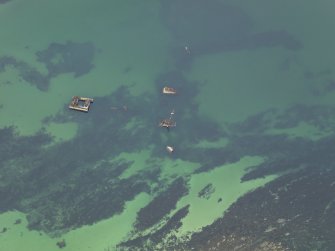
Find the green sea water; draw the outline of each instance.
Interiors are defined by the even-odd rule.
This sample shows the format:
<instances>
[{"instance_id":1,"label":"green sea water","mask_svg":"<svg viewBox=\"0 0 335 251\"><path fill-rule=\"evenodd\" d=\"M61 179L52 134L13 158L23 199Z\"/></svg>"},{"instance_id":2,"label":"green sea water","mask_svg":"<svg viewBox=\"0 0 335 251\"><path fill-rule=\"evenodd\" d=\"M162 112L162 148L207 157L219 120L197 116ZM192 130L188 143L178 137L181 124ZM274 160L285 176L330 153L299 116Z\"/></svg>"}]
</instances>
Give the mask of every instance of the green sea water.
<instances>
[{"instance_id":1,"label":"green sea water","mask_svg":"<svg viewBox=\"0 0 335 251\"><path fill-rule=\"evenodd\" d=\"M91 42L95 45L94 68L87 74L75 78L71 72L52 78L48 91L42 91L20 78L18 70L8 65L0 75L0 127L15 126L19 135L32 135L41 130L45 130L56 138L55 144L72 140L78 133L78 124L65 122L44 123L45 119L62 111L74 95L94 97L103 97L113 93L119 86L128 86L134 96L145 94L156 95L155 81L160 73L176 69L171 53L171 48L180 46L160 18L160 1L102 0L95 1L81 0L66 1L34 0L12 0L0 6L0 25L1 35L0 56L10 56L27 63L42 73L48 72L44 65L38 61L35 53L48 47L50 43L83 42ZM335 78L335 60L333 56L335 37L333 30L335 2L330 0L312 1L267 1L263 0L249 1L220 1L241 7L254 21L254 31L273 30L285 30L300 39L304 47L296 51L275 46L265 48L236 50L204 55L195 58L189 69L184 71L185 79L199 83L199 93L196 98L200 114L218 123L224 128L228 123L241 121L254 114L272 108L284 109L295 104L334 104L335 92L330 92L323 95L314 95L313 91L320 85ZM174 212L190 203L190 213L183 220L183 226L179 234L195 231L211 223L242 195L275 179L276 174L244 183L239 182L246 168L262 162L262 156L248 156L232 164L220 166L216 169L203 175L191 174L200 164L167 157L150 159L163 165L161 179L169 181L172 177L190 175L190 193L179 201ZM134 200L127 203L124 211L120 214L93 224L72 230L55 239L44 233L28 230L26 220L19 225L12 225L16 218L25 219L23 212L11 211L0 214L0 227L9 226L7 232L0 235L0 251L35 250L60 250L55 244L59 239L66 239L68 245L62 250L111 250L130 233L138 211L152 199L147 193L140 193ZM112 156L111 161L126 159L134 162L120 178L125 178L144 170L154 146L149 145L143 151ZM281 131L269 130L269 134L284 133L293 137L323 137L318 128L302 125ZM197 198L197 192L209 182L215 183L216 189L210 201ZM228 143L223 135L214 142L199 142L195 147L218 148ZM306 72L325 73L317 78L306 78ZM223 206L217 206L217 199L223 195ZM127 126L131 127L135 122L130 120Z\"/></svg>"}]
</instances>

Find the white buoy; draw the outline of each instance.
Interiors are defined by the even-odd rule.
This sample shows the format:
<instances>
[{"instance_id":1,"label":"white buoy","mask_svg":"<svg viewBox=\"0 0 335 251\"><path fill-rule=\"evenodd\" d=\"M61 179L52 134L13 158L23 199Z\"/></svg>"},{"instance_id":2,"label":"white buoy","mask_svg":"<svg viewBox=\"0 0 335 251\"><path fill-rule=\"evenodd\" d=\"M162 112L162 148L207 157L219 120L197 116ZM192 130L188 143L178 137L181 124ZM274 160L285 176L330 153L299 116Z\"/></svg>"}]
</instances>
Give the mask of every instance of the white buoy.
<instances>
[{"instance_id":1,"label":"white buoy","mask_svg":"<svg viewBox=\"0 0 335 251\"><path fill-rule=\"evenodd\" d=\"M188 46L184 46L184 48L187 54L188 54L192 53L190 52L190 48Z\"/></svg>"},{"instance_id":2,"label":"white buoy","mask_svg":"<svg viewBox=\"0 0 335 251\"><path fill-rule=\"evenodd\" d=\"M166 149L169 153L172 153L174 150L175 149L171 146L167 146Z\"/></svg>"}]
</instances>

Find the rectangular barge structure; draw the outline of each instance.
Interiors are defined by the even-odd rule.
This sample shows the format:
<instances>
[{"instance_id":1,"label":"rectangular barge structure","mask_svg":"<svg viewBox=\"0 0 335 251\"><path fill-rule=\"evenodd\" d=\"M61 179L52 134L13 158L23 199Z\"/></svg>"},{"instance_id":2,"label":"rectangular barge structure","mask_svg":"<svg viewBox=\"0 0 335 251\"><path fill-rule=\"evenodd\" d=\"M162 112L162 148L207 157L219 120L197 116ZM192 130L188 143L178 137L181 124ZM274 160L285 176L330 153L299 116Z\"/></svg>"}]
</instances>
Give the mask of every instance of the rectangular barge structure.
<instances>
[{"instance_id":1,"label":"rectangular barge structure","mask_svg":"<svg viewBox=\"0 0 335 251\"><path fill-rule=\"evenodd\" d=\"M162 127L168 128L173 127L177 126L176 125L176 122L171 119L165 119L161 121L160 120L159 126Z\"/></svg>"},{"instance_id":2,"label":"rectangular barge structure","mask_svg":"<svg viewBox=\"0 0 335 251\"><path fill-rule=\"evenodd\" d=\"M170 87L167 87L167 86L163 88L162 93L165 94L175 95L177 92L174 88Z\"/></svg>"},{"instance_id":3,"label":"rectangular barge structure","mask_svg":"<svg viewBox=\"0 0 335 251\"><path fill-rule=\"evenodd\" d=\"M69 107L71 109L79 111L88 112L89 109L91 104L94 100L95 99L82 97L77 96L73 96L70 104Z\"/></svg>"}]
</instances>

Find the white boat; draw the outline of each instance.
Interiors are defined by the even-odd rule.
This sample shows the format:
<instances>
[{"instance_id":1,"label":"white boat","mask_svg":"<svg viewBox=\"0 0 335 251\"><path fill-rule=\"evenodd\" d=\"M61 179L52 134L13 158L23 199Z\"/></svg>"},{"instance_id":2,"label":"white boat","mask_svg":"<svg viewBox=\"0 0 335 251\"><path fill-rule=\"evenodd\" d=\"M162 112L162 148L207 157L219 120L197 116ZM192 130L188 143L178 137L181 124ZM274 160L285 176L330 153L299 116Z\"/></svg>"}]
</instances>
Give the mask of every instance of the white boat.
<instances>
[{"instance_id":1,"label":"white boat","mask_svg":"<svg viewBox=\"0 0 335 251\"><path fill-rule=\"evenodd\" d=\"M167 146L166 149L169 153L172 153L174 150L175 149L171 146Z\"/></svg>"}]
</instances>

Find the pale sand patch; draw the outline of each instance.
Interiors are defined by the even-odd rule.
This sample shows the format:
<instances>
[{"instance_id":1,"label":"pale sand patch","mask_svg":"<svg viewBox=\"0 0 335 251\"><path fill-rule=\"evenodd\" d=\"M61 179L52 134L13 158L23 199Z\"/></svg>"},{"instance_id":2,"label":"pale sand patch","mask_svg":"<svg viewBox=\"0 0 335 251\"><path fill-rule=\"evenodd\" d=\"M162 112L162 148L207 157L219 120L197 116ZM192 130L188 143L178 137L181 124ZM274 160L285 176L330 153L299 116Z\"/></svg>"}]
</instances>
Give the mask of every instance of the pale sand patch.
<instances>
[{"instance_id":1,"label":"pale sand patch","mask_svg":"<svg viewBox=\"0 0 335 251\"><path fill-rule=\"evenodd\" d=\"M182 198L177 205L177 210L188 204L190 204L189 214L182 220L182 226L178 233L178 237L191 231L201 230L200 228L210 224L216 219L224 215L224 213L238 198L251 191L275 179L278 175L270 175L265 178L258 179L241 183L240 179L246 173L245 168L252 166L257 165L263 162L262 157L250 157L248 156L235 163L224 165L206 173L202 173L193 175L189 183L190 187L190 191L188 195ZM209 183L211 183L215 189L215 191L208 200L198 197L198 192ZM218 203L218 198L222 198L222 202Z\"/></svg>"}]
</instances>

